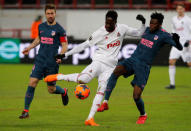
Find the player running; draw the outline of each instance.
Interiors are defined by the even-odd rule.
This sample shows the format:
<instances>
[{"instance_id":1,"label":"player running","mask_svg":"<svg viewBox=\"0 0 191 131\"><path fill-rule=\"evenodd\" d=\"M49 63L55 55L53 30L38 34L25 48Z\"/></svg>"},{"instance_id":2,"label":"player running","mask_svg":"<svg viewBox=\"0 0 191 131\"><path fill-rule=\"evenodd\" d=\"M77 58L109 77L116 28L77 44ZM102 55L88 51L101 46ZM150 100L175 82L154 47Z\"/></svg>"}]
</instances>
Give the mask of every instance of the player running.
<instances>
[{"instance_id":1,"label":"player running","mask_svg":"<svg viewBox=\"0 0 191 131\"><path fill-rule=\"evenodd\" d=\"M123 24L119 24L117 23L117 19L118 15L116 11L113 10L109 10L106 15L105 22L105 26L103 26L93 33L91 37L83 43L69 51L65 53L65 56L67 56L80 52L86 48L95 45L97 46L97 50L96 50L92 59L93 60L91 64L86 67L81 73L69 74L67 75L59 74L47 76L44 81L51 82L49 81L62 80L71 81L79 83L88 83L95 77L99 78L98 79L98 88L97 93L93 101L93 105L92 106L88 117L86 121L85 120L85 125L96 126L100 126L94 122L94 116L103 99L104 94L108 80L109 77L113 71L118 61L118 56L123 40L126 35L133 36L141 36L142 34L145 30L145 19L142 15L138 15L137 18L138 20L142 21L143 26L139 29L135 29Z\"/></svg>"},{"instance_id":2,"label":"player running","mask_svg":"<svg viewBox=\"0 0 191 131\"><path fill-rule=\"evenodd\" d=\"M182 50L182 46L179 42L179 37L177 34L173 34L173 36L166 32L161 28L163 21L164 16L160 13L154 12L151 16L150 25L151 26L146 28L146 30L142 36L141 40L137 47L135 51L130 58L124 60L118 63L110 77L107 86L105 94L105 99L102 104L98 109L99 113L105 110L108 110L108 101L110 97L112 90L115 88L118 78L122 75L126 78L134 74L134 78L132 82L131 83L134 88L133 95L134 100L138 109L140 113L140 117L138 119L136 123L139 124L144 124L147 118L147 115L145 111L144 104L143 99L142 101L141 95L147 82L149 75L152 61L161 47L166 43L171 45L174 46L180 50Z\"/></svg>"},{"instance_id":3,"label":"player running","mask_svg":"<svg viewBox=\"0 0 191 131\"><path fill-rule=\"evenodd\" d=\"M63 54L67 51L67 47L68 45L65 30L55 21L56 11L55 6L53 5L46 5L45 10L45 14L47 21L39 25L39 35L27 48L23 50L23 54L28 55L29 51L34 48L38 45L40 44L40 48L38 52L38 54L35 59L35 63L33 67L32 72L30 76L28 88L26 92L25 99L25 103L24 110L19 118L21 119L30 117L29 116L29 108L34 96L35 89L39 81L40 80L48 75L58 73L59 65L57 64L61 63L61 59L59 59L55 60L55 56L58 52L59 45L62 45L62 49L60 53ZM61 94L62 98L63 104L66 105L68 104L68 100L67 89L65 88L61 88L60 86L56 85L56 82L49 82L47 83L48 91L49 93L54 94Z\"/></svg>"},{"instance_id":4,"label":"player running","mask_svg":"<svg viewBox=\"0 0 191 131\"><path fill-rule=\"evenodd\" d=\"M167 89L175 89L175 81L176 65L176 61L181 57L184 62L186 62L190 69L191 69L191 44L190 46L191 40L191 19L186 15L185 14L185 8L183 4L178 4L176 8L177 14L177 16L174 16L172 19L172 31L173 33L177 33L180 37L180 43L184 46L183 51L180 51L173 47L171 49L169 59L169 71L170 85L165 88Z\"/></svg>"}]
</instances>

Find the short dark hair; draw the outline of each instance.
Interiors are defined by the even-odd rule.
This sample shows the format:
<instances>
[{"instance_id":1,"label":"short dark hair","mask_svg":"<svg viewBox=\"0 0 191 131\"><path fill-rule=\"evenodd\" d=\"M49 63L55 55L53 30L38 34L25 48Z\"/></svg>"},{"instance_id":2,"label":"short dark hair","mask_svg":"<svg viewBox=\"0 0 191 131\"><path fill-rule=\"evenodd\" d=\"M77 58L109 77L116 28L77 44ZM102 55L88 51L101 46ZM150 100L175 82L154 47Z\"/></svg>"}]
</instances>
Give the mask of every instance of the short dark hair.
<instances>
[{"instance_id":1,"label":"short dark hair","mask_svg":"<svg viewBox=\"0 0 191 131\"><path fill-rule=\"evenodd\" d=\"M56 8L54 4L47 4L45 7L45 13L47 9L51 9L55 10L56 13Z\"/></svg>"},{"instance_id":2,"label":"short dark hair","mask_svg":"<svg viewBox=\"0 0 191 131\"><path fill-rule=\"evenodd\" d=\"M161 13L155 12L151 14L151 19L157 19L160 25L162 25L164 17L165 16Z\"/></svg>"},{"instance_id":3,"label":"short dark hair","mask_svg":"<svg viewBox=\"0 0 191 131\"><path fill-rule=\"evenodd\" d=\"M106 15L106 19L107 17L111 17L113 20L117 21L118 14L117 13L115 10L109 10Z\"/></svg>"},{"instance_id":4,"label":"short dark hair","mask_svg":"<svg viewBox=\"0 0 191 131\"><path fill-rule=\"evenodd\" d=\"M176 4L176 7L180 6L184 8L185 8L185 7L184 3L180 2Z\"/></svg>"}]
</instances>

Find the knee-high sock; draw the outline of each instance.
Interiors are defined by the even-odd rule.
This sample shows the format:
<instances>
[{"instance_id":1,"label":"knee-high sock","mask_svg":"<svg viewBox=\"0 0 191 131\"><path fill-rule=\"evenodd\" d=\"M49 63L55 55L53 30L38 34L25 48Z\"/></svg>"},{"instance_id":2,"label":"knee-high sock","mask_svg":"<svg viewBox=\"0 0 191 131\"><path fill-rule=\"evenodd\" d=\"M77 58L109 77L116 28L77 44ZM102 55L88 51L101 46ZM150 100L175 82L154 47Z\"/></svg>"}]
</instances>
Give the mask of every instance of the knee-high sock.
<instances>
[{"instance_id":1,"label":"knee-high sock","mask_svg":"<svg viewBox=\"0 0 191 131\"><path fill-rule=\"evenodd\" d=\"M87 119L88 120L94 117L95 113L96 113L99 106L100 106L102 99L103 101L104 93L98 92L95 97L93 101L93 102L89 115Z\"/></svg>"},{"instance_id":2,"label":"knee-high sock","mask_svg":"<svg viewBox=\"0 0 191 131\"><path fill-rule=\"evenodd\" d=\"M59 86L57 85L56 84L56 89L54 93L55 94L65 94L65 90Z\"/></svg>"},{"instance_id":3,"label":"knee-high sock","mask_svg":"<svg viewBox=\"0 0 191 131\"><path fill-rule=\"evenodd\" d=\"M108 101L112 92L112 91L115 87L117 82L118 76L116 76L116 75L112 73L112 74L109 79L105 93L105 98L103 99Z\"/></svg>"},{"instance_id":4,"label":"knee-high sock","mask_svg":"<svg viewBox=\"0 0 191 131\"><path fill-rule=\"evenodd\" d=\"M29 85L25 95L25 107L24 108L26 111L30 109L29 108L34 96L35 88L30 86Z\"/></svg>"},{"instance_id":5,"label":"knee-high sock","mask_svg":"<svg viewBox=\"0 0 191 131\"><path fill-rule=\"evenodd\" d=\"M135 102L138 109L140 113L140 115L144 115L145 113L144 103L142 99L143 98L138 98L140 99L134 99Z\"/></svg>"},{"instance_id":6,"label":"knee-high sock","mask_svg":"<svg viewBox=\"0 0 191 131\"><path fill-rule=\"evenodd\" d=\"M176 70L176 66L172 65L172 67L170 64L169 69L169 75L170 81L170 85L175 85L175 78Z\"/></svg>"},{"instance_id":7,"label":"knee-high sock","mask_svg":"<svg viewBox=\"0 0 191 131\"><path fill-rule=\"evenodd\" d=\"M72 74L65 75L61 74L63 75L58 75L58 80L63 80L71 82L77 82L77 78L79 74L80 73L76 73Z\"/></svg>"}]
</instances>

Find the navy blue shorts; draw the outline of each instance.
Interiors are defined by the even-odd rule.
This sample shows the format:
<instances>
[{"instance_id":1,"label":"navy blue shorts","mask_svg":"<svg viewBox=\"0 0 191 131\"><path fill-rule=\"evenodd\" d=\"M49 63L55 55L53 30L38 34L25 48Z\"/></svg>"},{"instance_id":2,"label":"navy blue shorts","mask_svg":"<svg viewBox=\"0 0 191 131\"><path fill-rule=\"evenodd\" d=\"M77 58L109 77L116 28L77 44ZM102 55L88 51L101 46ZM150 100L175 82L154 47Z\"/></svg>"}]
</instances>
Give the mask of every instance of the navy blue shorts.
<instances>
[{"instance_id":1,"label":"navy blue shorts","mask_svg":"<svg viewBox=\"0 0 191 131\"><path fill-rule=\"evenodd\" d=\"M134 88L134 85L136 85L142 89L143 91L144 89L144 88L147 82L150 72L150 70L151 66L137 60L131 58L127 58L129 59L126 59L118 63L118 65L120 65L124 66L127 71L126 75L125 73L124 76L126 78L134 74L134 78L131 83Z\"/></svg>"},{"instance_id":2,"label":"navy blue shorts","mask_svg":"<svg viewBox=\"0 0 191 131\"><path fill-rule=\"evenodd\" d=\"M50 67L48 66L44 66L36 64L35 64L32 69L32 71L30 77L39 78L37 79L41 80L48 75L55 74L57 74L59 70L59 66ZM52 86L56 84L56 82L48 82L47 84L50 86Z\"/></svg>"}]
</instances>

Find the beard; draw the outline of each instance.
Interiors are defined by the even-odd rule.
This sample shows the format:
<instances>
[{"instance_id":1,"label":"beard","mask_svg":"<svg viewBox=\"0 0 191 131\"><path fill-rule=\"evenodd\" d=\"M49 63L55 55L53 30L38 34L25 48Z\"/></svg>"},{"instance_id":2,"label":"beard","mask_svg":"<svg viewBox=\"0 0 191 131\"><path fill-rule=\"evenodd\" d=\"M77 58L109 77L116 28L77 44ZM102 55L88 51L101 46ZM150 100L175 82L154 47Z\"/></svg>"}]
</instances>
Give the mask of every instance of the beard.
<instances>
[{"instance_id":1,"label":"beard","mask_svg":"<svg viewBox=\"0 0 191 131\"><path fill-rule=\"evenodd\" d=\"M55 18L49 18L48 21L49 24L52 24L54 22Z\"/></svg>"}]
</instances>

